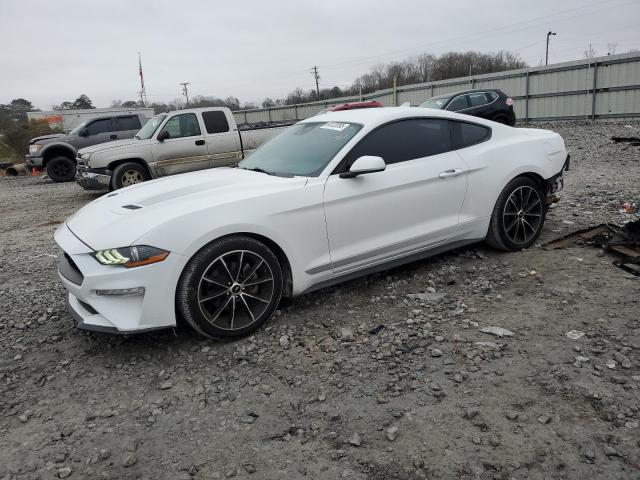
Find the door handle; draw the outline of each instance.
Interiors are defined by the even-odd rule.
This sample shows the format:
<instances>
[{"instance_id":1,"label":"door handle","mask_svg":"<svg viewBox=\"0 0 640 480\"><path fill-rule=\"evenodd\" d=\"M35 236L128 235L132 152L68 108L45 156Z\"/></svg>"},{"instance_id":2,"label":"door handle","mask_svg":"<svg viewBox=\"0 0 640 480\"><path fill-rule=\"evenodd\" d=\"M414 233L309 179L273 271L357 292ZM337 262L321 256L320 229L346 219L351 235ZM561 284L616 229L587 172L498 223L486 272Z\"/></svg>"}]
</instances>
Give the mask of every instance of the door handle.
<instances>
[{"instance_id":1,"label":"door handle","mask_svg":"<svg viewBox=\"0 0 640 480\"><path fill-rule=\"evenodd\" d=\"M110 138L111 140L115 140L117 139L117 135L116 134L112 134L111 136L110 134Z\"/></svg>"},{"instance_id":2,"label":"door handle","mask_svg":"<svg viewBox=\"0 0 640 480\"><path fill-rule=\"evenodd\" d=\"M205 145L205 141L203 140L196 140L195 142L195 146L196 145L200 146Z\"/></svg>"},{"instance_id":3,"label":"door handle","mask_svg":"<svg viewBox=\"0 0 640 480\"><path fill-rule=\"evenodd\" d=\"M463 169L459 168L454 168L456 169L451 169L444 171L439 174L439 178L444 179L442 178L454 177L460 175L463 171Z\"/></svg>"}]
</instances>

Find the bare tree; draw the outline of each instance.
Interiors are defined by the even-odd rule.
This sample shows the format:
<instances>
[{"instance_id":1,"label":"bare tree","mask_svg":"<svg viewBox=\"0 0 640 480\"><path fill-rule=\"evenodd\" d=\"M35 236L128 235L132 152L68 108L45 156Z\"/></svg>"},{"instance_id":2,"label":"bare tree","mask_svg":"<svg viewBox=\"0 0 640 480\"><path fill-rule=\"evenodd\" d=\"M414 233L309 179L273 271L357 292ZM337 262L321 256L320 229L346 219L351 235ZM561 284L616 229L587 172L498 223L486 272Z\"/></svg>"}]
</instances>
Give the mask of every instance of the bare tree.
<instances>
[{"instance_id":1,"label":"bare tree","mask_svg":"<svg viewBox=\"0 0 640 480\"><path fill-rule=\"evenodd\" d=\"M596 56L596 52L590 44L588 49L584 51L584 57L587 59L591 59L595 57Z\"/></svg>"}]
</instances>

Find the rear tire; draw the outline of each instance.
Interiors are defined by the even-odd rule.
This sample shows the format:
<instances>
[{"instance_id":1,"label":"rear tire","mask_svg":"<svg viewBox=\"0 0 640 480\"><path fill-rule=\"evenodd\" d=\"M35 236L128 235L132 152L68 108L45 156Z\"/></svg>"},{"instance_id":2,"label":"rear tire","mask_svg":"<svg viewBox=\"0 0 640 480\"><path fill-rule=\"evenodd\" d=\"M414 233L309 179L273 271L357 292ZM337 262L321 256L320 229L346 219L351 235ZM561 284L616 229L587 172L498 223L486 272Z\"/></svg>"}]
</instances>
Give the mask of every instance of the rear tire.
<instances>
[{"instance_id":1,"label":"rear tire","mask_svg":"<svg viewBox=\"0 0 640 480\"><path fill-rule=\"evenodd\" d=\"M516 177L503 190L499 196L492 214L486 241L489 245L497 249L508 251L515 251L527 248L533 244L539 236L542 230L546 216L546 199L538 183L527 177Z\"/></svg>"},{"instance_id":2,"label":"rear tire","mask_svg":"<svg viewBox=\"0 0 640 480\"><path fill-rule=\"evenodd\" d=\"M283 277L281 267L275 254L264 244L253 238L245 236L234 236L216 240L203 248L193 256L185 268L178 282L176 298L177 309L184 319L188 323L200 334L212 338L233 338L243 336L257 329L269 319L279 304L283 288Z\"/></svg>"},{"instance_id":3,"label":"rear tire","mask_svg":"<svg viewBox=\"0 0 640 480\"><path fill-rule=\"evenodd\" d=\"M118 165L113 171L111 182L111 189L114 190L126 187L132 185L148 181L150 177L146 169L140 164L133 162L129 162Z\"/></svg>"},{"instance_id":4,"label":"rear tire","mask_svg":"<svg viewBox=\"0 0 640 480\"><path fill-rule=\"evenodd\" d=\"M66 182L73 181L76 176L76 162L69 158L64 156L59 156L51 158L47 163L46 168L47 174L52 181L56 182Z\"/></svg>"}]
</instances>

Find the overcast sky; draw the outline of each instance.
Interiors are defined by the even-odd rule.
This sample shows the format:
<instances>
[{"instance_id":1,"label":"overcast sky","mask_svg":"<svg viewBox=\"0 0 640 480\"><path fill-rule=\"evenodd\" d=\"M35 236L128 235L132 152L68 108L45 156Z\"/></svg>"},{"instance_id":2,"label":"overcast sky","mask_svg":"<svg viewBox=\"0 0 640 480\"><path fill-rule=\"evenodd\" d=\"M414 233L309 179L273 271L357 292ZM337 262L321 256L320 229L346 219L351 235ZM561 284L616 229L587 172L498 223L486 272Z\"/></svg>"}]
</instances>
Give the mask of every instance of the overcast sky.
<instances>
[{"instance_id":1,"label":"overcast sky","mask_svg":"<svg viewBox=\"0 0 640 480\"><path fill-rule=\"evenodd\" d=\"M236 96L243 102L282 97L296 87L315 88L310 66L319 65L321 87L346 86L376 63L402 59L418 53L475 50L490 52L506 49L516 52L533 67L544 60L545 34L550 29L558 33L550 42L550 63L582 58L590 42L598 55L607 53L607 43L617 43L617 54L640 47L640 0L537 0L433 1L395 0L391 2L364 0L270 0L215 1L107 0L0 0L0 104L22 96L43 110L86 93L97 107L108 107L112 101L138 99L139 85L137 52L141 51L148 101L168 101L181 96L180 82L190 82L189 95Z\"/></svg>"}]
</instances>

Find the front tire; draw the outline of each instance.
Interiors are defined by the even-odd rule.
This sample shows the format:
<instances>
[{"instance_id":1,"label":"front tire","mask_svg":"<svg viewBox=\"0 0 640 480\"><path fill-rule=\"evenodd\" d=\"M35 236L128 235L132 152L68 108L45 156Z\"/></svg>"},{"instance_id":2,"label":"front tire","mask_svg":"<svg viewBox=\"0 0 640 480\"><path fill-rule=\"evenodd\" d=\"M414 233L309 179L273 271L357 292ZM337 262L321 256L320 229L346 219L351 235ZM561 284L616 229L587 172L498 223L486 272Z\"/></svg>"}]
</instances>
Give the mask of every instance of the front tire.
<instances>
[{"instance_id":1,"label":"front tire","mask_svg":"<svg viewBox=\"0 0 640 480\"><path fill-rule=\"evenodd\" d=\"M56 182L65 182L74 181L76 174L76 163L70 158L63 156L59 156L50 159L47 163L46 168L47 174L52 181Z\"/></svg>"},{"instance_id":2,"label":"front tire","mask_svg":"<svg viewBox=\"0 0 640 480\"><path fill-rule=\"evenodd\" d=\"M113 171L111 182L111 189L114 190L122 188L147 181L150 179L148 172L142 165L134 162L127 162L117 166Z\"/></svg>"},{"instance_id":3,"label":"front tire","mask_svg":"<svg viewBox=\"0 0 640 480\"><path fill-rule=\"evenodd\" d=\"M503 190L498 198L492 214L486 242L494 248L507 251L515 251L527 248L533 244L539 236L542 230L546 216L546 200L540 185L529 177L516 177Z\"/></svg>"},{"instance_id":4,"label":"front tire","mask_svg":"<svg viewBox=\"0 0 640 480\"><path fill-rule=\"evenodd\" d=\"M264 244L253 238L245 236L234 236L216 240L202 249L189 261L178 282L176 298L177 308L184 319L200 334L212 338L231 338L243 336L257 329L272 316L281 298L283 287L283 277L280 264L274 253Z\"/></svg>"}]
</instances>

